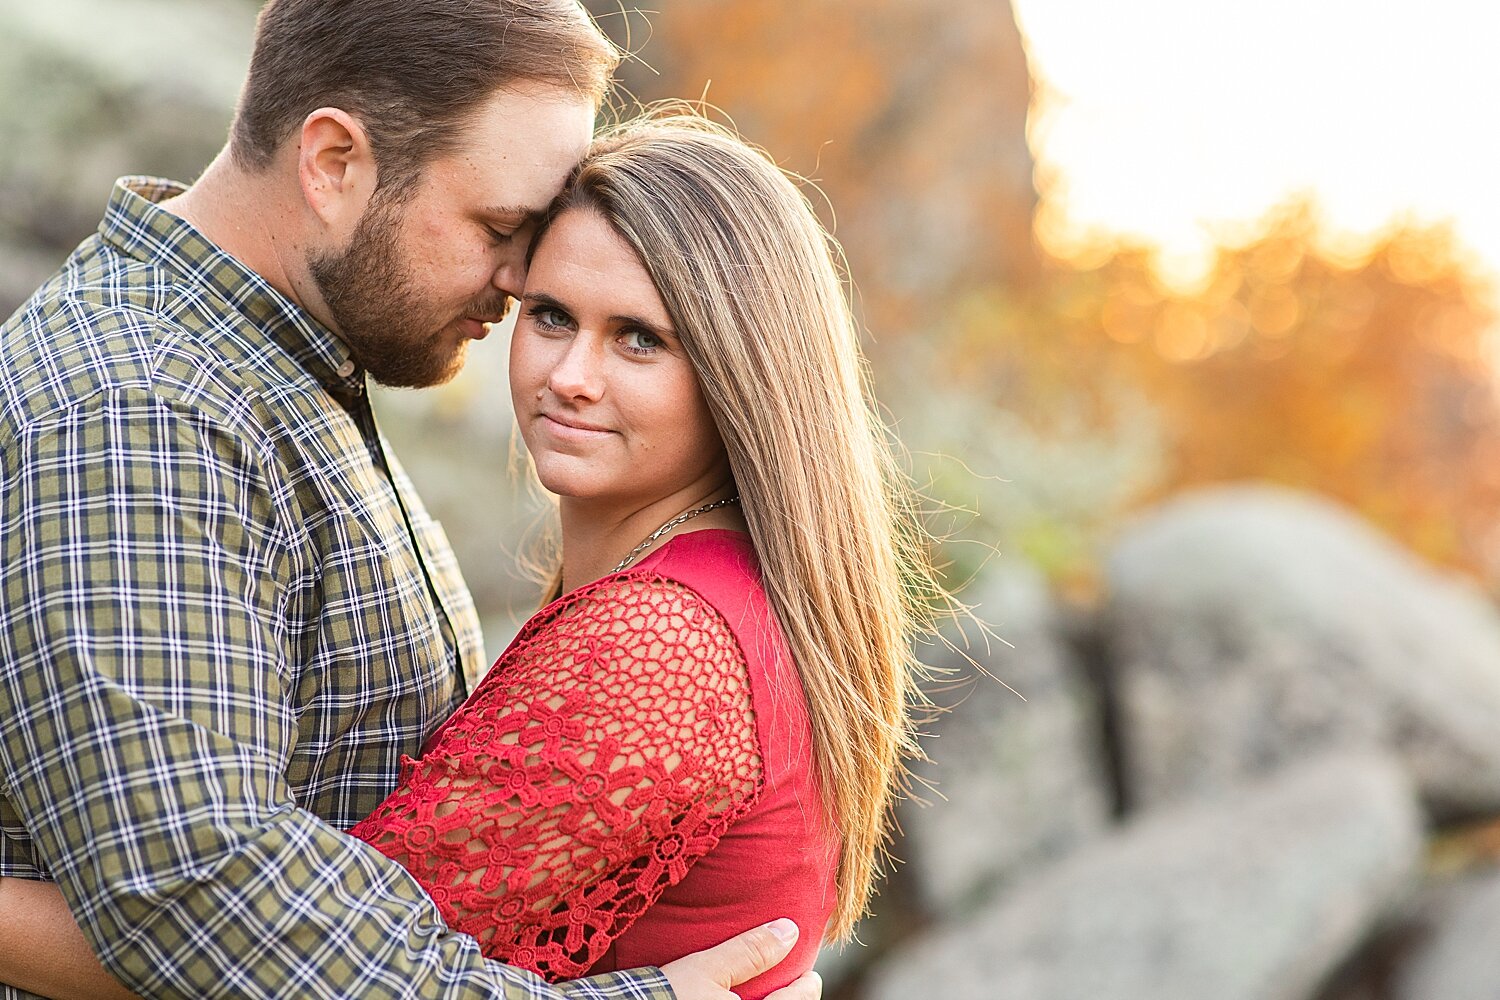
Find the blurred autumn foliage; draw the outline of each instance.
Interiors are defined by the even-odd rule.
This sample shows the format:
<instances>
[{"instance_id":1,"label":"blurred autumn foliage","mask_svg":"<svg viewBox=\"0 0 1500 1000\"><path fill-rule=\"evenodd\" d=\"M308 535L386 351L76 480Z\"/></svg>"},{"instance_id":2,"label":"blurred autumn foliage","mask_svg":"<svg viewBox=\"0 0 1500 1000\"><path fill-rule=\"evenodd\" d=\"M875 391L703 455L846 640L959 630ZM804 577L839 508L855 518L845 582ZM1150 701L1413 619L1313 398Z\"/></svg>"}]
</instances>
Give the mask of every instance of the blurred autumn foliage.
<instances>
[{"instance_id":1,"label":"blurred autumn foliage","mask_svg":"<svg viewBox=\"0 0 1500 1000\"><path fill-rule=\"evenodd\" d=\"M1167 458L1160 480L1142 500L1200 484L1254 478L1313 490L1347 502L1395 537L1432 560L1480 573L1499 567L1494 515L1500 496L1500 418L1488 344L1494 320L1489 294L1445 229L1397 228L1360 246L1329 247L1309 205L1294 202L1269 216L1251 239L1220 249L1201 291L1185 296L1162 288L1147 253L1124 250L1090 271L1060 269L1033 309L1035 318L1056 331L1047 344L1031 344L1030 357L1059 349L1066 340L1091 381L1122 377L1140 386L1161 416Z\"/></svg>"},{"instance_id":2,"label":"blurred autumn foliage","mask_svg":"<svg viewBox=\"0 0 1500 1000\"><path fill-rule=\"evenodd\" d=\"M1149 248L1098 244L1060 261L1039 252L1033 234L1039 206L1025 129L1032 88L1015 19L1004 0L692 0L635 20L627 42L641 58L626 70L626 83L640 99L704 95L789 168L813 177L828 201L813 196L844 245L872 343L877 382L909 445L942 455L924 473L944 498L977 511L966 534L1040 563L1063 583L1089 588L1098 548L1128 510L1189 486L1256 478L1313 490L1343 500L1426 558L1491 579L1500 578L1500 537L1492 526L1500 492L1500 413L1489 352L1492 290L1444 228L1397 227L1355 245L1325 233L1311 203L1290 202L1220 248L1200 287L1188 293L1163 285ZM597 3L602 22L623 42L632 18Z\"/></svg>"}]
</instances>

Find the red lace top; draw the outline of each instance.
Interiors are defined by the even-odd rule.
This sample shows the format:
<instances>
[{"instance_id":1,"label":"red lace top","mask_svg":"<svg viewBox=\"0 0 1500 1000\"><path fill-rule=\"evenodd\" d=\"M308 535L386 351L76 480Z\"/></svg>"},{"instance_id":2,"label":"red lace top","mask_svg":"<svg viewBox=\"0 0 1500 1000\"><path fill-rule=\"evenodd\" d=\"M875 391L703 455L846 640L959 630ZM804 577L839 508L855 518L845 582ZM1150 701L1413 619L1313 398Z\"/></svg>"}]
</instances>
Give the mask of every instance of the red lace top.
<instances>
[{"instance_id":1,"label":"red lace top","mask_svg":"<svg viewBox=\"0 0 1500 1000\"><path fill-rule=\"evenodd\" d=\"M433 897L450 927L476 937L487 956L555 980L670 961L780 915L794 918L803 932L793 953L774 969L737 989L745 998L760 997L810 969L833 904L836 845L828 842L811 769L811 740L805 696L762 587L753 547L741 532L705 530L677 536L633 567L567 594L532 617L458 711L431 736L420 759L403 758L399 786L353 833L408 868Z\"/></svg>"}]
</instances>

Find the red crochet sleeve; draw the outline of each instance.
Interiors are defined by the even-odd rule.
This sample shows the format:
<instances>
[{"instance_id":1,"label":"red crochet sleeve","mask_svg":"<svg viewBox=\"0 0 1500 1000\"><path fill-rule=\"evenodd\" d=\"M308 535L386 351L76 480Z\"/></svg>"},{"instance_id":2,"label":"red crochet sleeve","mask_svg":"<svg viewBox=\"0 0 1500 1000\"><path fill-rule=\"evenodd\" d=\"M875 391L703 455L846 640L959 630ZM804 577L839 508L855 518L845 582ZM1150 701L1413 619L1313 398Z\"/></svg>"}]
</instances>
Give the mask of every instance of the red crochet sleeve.
<instances>
[{"instance_id":1,"label":"red crochet sleeve","mask_svg":"<svg viewBox=\"0 0 1500 1000\"><path fill-rule=\"evenodd\" d=\"M658 576L615 577L538 615L450 720L433 736L420 760L403 759L399 787L352 832L409 869L436 901L449 926L477 938L487 956L557 979L582 976L634 920L711 848L760 791L761 765L745 659L732 631L716 610L689 588Z\"/></svg>"}]
</instances>

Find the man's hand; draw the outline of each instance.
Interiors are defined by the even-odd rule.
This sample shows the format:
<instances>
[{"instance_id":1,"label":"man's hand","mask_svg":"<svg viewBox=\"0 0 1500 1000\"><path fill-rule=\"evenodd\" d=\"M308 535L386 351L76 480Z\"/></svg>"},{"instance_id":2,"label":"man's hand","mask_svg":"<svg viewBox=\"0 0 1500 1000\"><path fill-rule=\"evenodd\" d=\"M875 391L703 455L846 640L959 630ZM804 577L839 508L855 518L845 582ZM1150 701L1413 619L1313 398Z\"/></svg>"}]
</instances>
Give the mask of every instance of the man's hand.
<instances>
[{"instance_id":1,"label":"man's hand","mask_svg":"<svg viewBox=\"0 0 1500 1000\"><path fill-rule=\"evenodd\" d=\"M798 928L792 921L783 918L745 932L713 948L692 954L663 966L662 970L679 1000L736 1000L737 996L730 988L772 968L786 956L797 940ZM765 1000L820 1000L822 984L818 973L810 971L791 984L769 995Z\"/></svg>"}]
</instances>

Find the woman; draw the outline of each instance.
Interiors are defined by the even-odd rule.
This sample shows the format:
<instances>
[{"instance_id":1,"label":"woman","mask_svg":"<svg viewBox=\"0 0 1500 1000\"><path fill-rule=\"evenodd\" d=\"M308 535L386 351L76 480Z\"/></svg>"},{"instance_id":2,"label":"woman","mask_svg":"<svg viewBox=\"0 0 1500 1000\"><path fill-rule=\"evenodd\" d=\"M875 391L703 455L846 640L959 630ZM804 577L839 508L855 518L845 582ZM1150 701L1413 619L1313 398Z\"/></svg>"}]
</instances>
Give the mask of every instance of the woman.
<instances>
[{"instance_id":1,"label":"woman","mask_svg":"<svg viewBox=\"0 0 1500 1000\"><path fill-rule=\"evenodd\" d=\"M562 546L549 602L531 619L461 709L431 737L420 760L404 759L398 789L351 833L410 868L454 928L475 935L489 956L556 978L664 962L780 914L843 939L865 908L887 836L889 808L914 745L908 715L916 671L909 644L942 592L925 557L911 502L864 392L857 337L828 238L797 188L764 156L702 118L678 116L628 124L601 138L550 212L537 238L511 352L511 391L519 426L542 484L559 497ZM739 988L745 997L761 997L811 968L819 941L809 932L779 967Z\"/></svg>"}]
</instances>

